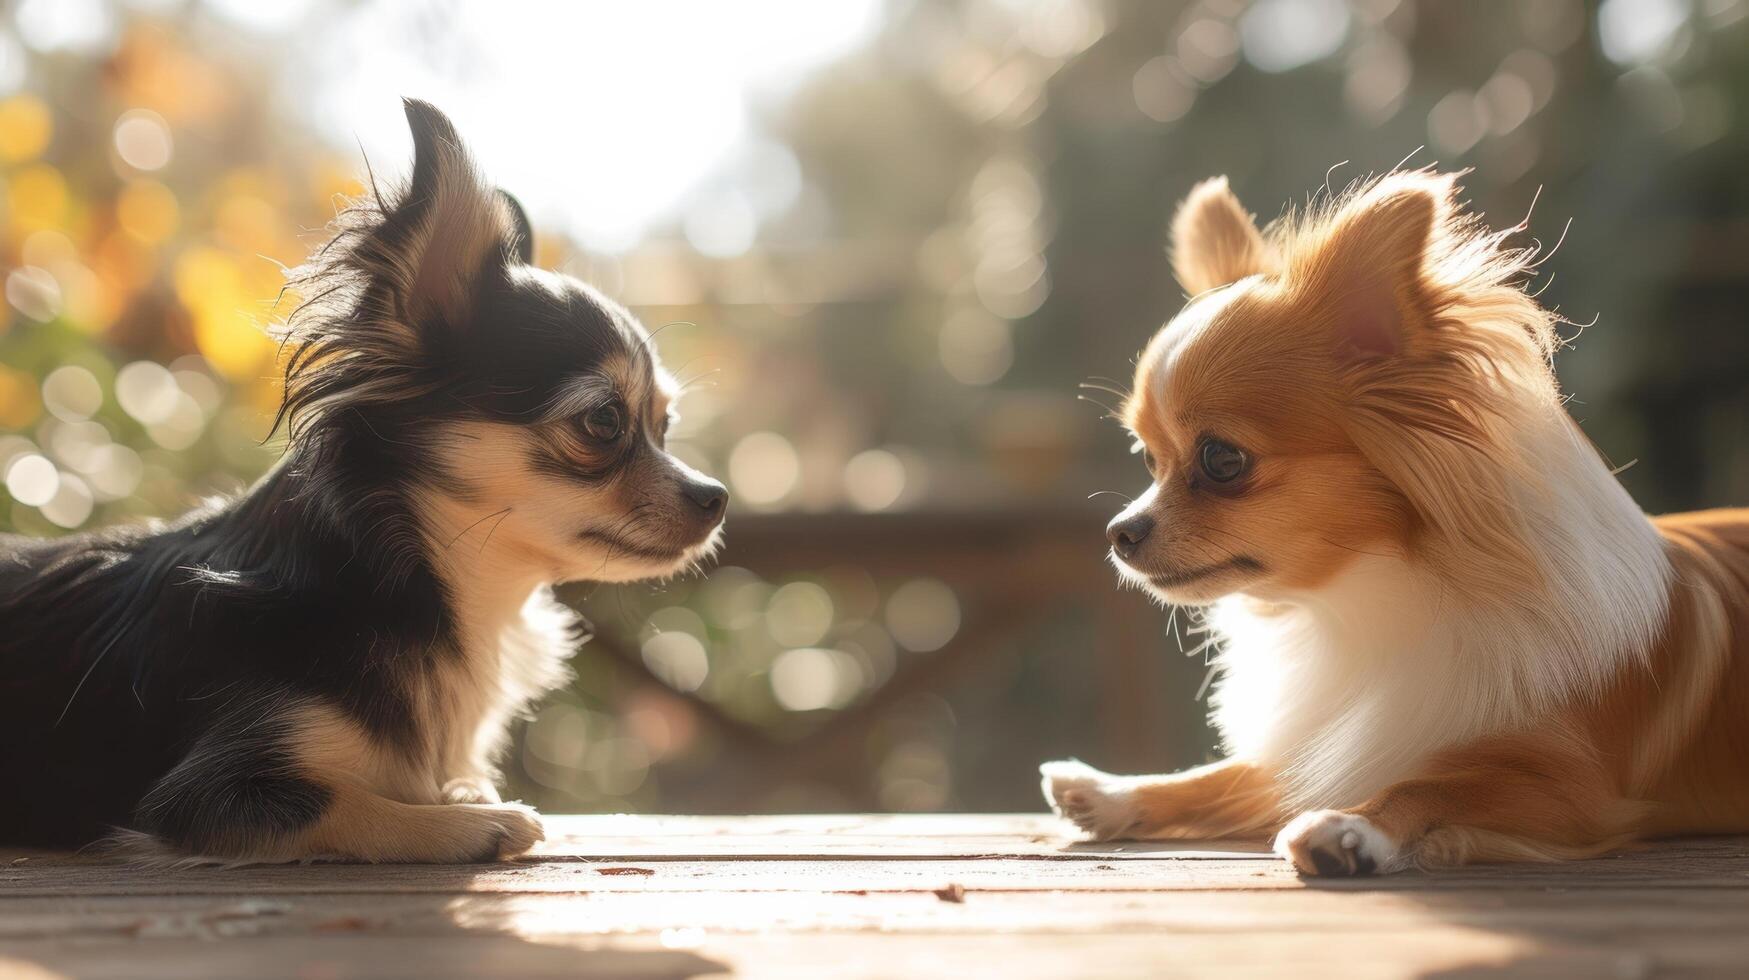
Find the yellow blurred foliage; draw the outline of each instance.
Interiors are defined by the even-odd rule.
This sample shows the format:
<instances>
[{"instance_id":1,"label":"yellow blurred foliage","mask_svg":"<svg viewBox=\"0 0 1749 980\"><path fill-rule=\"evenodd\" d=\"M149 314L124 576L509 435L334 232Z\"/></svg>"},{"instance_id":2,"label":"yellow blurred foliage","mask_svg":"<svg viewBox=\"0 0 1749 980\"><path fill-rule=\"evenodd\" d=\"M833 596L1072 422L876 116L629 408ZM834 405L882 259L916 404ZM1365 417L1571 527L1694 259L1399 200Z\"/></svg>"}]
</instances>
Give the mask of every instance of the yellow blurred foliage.
<instances>
[{"instance_id":1,"label":"yellow blurred foliage","mask_svg":"<svg viewBox=\"0 0 1749 980\"><path fill-rule=\"evenodd\" d=\"M274 207L283 207L287 200L285 183L279 174L270 172L255 166L239 166L226 173L216 188L216 196L221 200L236 196L251 196L264 199Z\"/></svg>"},{"instance_id":2,"label":"yellow blurred foliage","mask_svg":"<svg viewBox=\"0 0 1749 980\"><path fill-rule=\"evenodd\" d=\"M30 374L0 364L0 428L12 430L23 430L35 423L41 413L41 403L37 380Z\"/></svg>"},{"instance_id":3,"label":"yellow blurred foliage","mask_svg":"<svg viewBox=\"0 0 1749 980\"><path fill-rule=\"evenodd\" d=\"M234 259L225 251L205 246L195 246L186 250L177 258L173 271L173 285L179 298L187 308L194 309L221 304L234 307L242 300L241 282Z\"/></svg>"},{"instance_id":4,"label":"yellow blurred foliage","mask_svg":"<svg viewBox=\"0 0 1749 980\"><path fill-rule=\"evenodd\" d=\"M343 199L361 198L366 192L366 188L357 175L352 165L332 158L325 158L313 168L310 183L310 189L314 200L337 210L344 205Z\"/></svg>"},{"instance_id":5,"label":"yellow blurred foliage","mask_svg":"<svg viewBox=\"0 0 1749 980\"><path fill-rule=\"evenodd\" d=\"M20 256L25 264L48 268L54 267L63 263L78 260L78 248L68 236L57 230L46 229L32 233L22 241Z\"/></svg>"},{"instance_id":6,"label":"yellow blurred foliage","mask_svg":"<svg viewBox=\"0 0 1749 980\"><path fill-rule=\"evenodd\" d=\"M176 232L179 222L179 208L174 193L156 180L138 179L128 183L117 197L116 206L117 221L121 228L144 244L153 245L160 243Z\"/></svg>"},{"instance_id":7,"label":"yellow blurred foliage","mask_svg":"<svg viewBox=\"0 0 1749 980\"><path fill-rule=\"evenodd\" d=\"M69 198L66 182L58 170L47 164L36 164L21 169L13 175L8 191L10 207L15 233L24 234L47 228L61 227L67 218Z\"/></svg>"},{"instance_id":8,"label":"yellow blurred foliage","mask_svg":"<svg viewBox=\"0 0 1749 980\"><path fill-rule=\"evenodd\" d=\"M259 286L273 278L245 268L234 253L210 247L189 248L178 257L173 270L174 288L179 298L192 314L196 345L214 368L231 380L244 383L258 381L274 356L275 347L259 321L248 313L248 309L263 309L272 296L271 288L264 295Z\"/></svg>"},{"instance_id":9,"label":"yellow blurred foliage","mask_svg":"<svg viewBox=\"0 0 1749 980\"><path fill-rule=\"evenodd\" d=\"M224 312L204 310L195 311L194 330L197 346L214 368L236 384L251 384L259 382L272 359L275 346L259 323L244 311L235 309Z\"/></svg>"},{"instance_id":10,"label":"yellow blurred foliage","mask_svg":"<svg viewBox=\"0 0 1749 980\"><path fill-rule=\"evenodd\" d=\"M131 233L119 231L110 233L98 244L93 254L93 265L101 280L117 294L130 293L144 286L156 275L158 266L155 255L141 244Z\"/></svg>"},{"instance_id":11,"label":"yellow blurred foliage","mask_svg":"<svg viewBox=\"0 0 1749 980\"><path fill-rule=\"evenodd\" d=\"M195 57L167 32L156 27L141 25L129 30L112 61L112 82L122 103L153 109L173 124L204 123L220 115L233 102L235 89L232 79L219 68Z\"/></svg>"},{"instance_id":12,"label":"yellow blurred foliage","mask_svg":"<svg viewBox=\"0 0 1749 980\"><path fill-rule=\"evenodd\" d=\"M97 333L109 326L120 312L119 299L109 291L90 268L78 262L68 262L54 270L63 292L62 318L76 328L87 333Z\"/></svg>"},{"instance_id":13,"label":"yellow blurred foliage","mask_svg":"<svg viewBox=\"0 0 1749 980\"><path fill-rule=\"evenodd\" d=\"M16 163L34 159L47 148L53 133L53 119L49 108L40 99L28 94L22 94L0 101L0 161Z\"/></svg>"},{"instance_id":14,"label":"yellow blurred foliage","mask_svg":"<svg viewBox=\"0 0 1749 980\"><path fill-rule=\"evenodd\" d=\"M285 250L281 229L283 220L271 203L261 197L252 194L240 193L227 196L220 202L215 218L215 229L219 238L240 251L271 256L277 259L284 258L279 254Z\"/></svg>"}]
</instances>

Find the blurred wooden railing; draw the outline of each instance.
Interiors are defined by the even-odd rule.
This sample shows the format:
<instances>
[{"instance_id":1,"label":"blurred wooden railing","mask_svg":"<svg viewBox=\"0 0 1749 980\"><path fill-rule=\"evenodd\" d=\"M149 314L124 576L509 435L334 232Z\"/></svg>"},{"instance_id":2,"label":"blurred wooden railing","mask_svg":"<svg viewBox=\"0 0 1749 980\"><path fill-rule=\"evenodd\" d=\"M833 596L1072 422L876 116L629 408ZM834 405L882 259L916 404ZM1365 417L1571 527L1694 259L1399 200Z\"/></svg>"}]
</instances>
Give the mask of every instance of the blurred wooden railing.
<instances>
[{"instance_id":1,"label":"blurred wooden railing","mask_svg":"<svg viewBox=\"0 0 1749 980\"><path fill-rule=\"evenodd\" d=\"M1049 617L1078 612L1095 625L1084 641L1059 653L1097 672L1099 762L1113 769L1141 770L1161 764L1161 745L1182 737L1182 720L1169 720L1159 701L1167 670L1186 671L1172 655L1164 613L1135 592L1120 590L1104 555L1104 509L1057 510L739 515L731 519L725 561L773 579L836 565L852 564L876 577L931 575L953 588L961 603L961 629L941 651L905 659L888 681L796 738L733 718L706 699L669 690L641 659L634 637L603 631L589 648L637 680L669 692L718 735L723 754L703 781L683 788L688 810L743 813L776 789L795 780L830 785L856 809L880 809L870 774L853 762L865 737L893 708L919 692L943 692L983 674L1005 670L1001 657Z\"/></svg>"}]
</instances>

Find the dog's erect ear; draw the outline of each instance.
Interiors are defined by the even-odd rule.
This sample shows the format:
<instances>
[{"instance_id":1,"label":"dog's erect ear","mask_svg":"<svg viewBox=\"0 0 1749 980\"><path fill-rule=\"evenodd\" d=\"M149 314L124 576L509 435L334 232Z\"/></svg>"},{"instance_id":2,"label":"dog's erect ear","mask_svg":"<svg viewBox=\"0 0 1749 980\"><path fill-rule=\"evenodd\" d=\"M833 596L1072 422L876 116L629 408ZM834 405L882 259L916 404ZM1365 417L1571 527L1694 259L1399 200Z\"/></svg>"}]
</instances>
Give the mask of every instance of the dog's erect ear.
<instances>
[{"instance_id":1,"label":"dog's erect ear","mask_svg":"<svg viewBox=\"0 0 1749 980\"><path fill-rule=\"evenodd\" d=\"M1269 249L1251 214L1247 212L1229 188L1227 178L1223 176L1208 179L1196 185L1177 209L1171 228L1171 261L1177 279L1188 293L1195 295L1251 275L1271 271L1274 263Z\"/></svg>"},{"instance_id":2,"label":"dog's erect ear","mask_svg":"<svg viewBox=\"0 0 1749 980\"><path fill-rule=\"evenodd\" d=\"M512 253L521 264L532 264L534 255L534 234L526 211L518 200L507 191L499 187L498 192L509 211L513 228Z\"/></svg>"},{"instance_id":3,"label":"dog's erect ear","mask_svg":"<svg viewBox=\"0 0 1749 980\"><path fill-rule=\"evenodd\" d=\"M1404 348L1413 330L1431 310L1431 299L1424 275L1430 252L1451 211L1454 182L1450 176L1414 173L1389 175L1368 188L1340 210L1327 233L1294 256L1289 278L1307 291L1313 301L1326 306L1341 354L1361 360L1393 355Z\"/></svg>"},{"instance_id":4,"label":"dog's erect ear","mask_svg":"<svg viewBox=\"0 0 1749 980\"><path fill-rule=\"evenodd\" d=\"M432 104L416 99L403 100L414 144L414 163L409 183L395 199L383 202L383 219L359 248L373 274L373 290L393 317L417 331L440 325L456 327L467 321L482 280L498 271L519 251L517 221L506 198L482 179L450 120Z\"/></svg>"}]
</instances>

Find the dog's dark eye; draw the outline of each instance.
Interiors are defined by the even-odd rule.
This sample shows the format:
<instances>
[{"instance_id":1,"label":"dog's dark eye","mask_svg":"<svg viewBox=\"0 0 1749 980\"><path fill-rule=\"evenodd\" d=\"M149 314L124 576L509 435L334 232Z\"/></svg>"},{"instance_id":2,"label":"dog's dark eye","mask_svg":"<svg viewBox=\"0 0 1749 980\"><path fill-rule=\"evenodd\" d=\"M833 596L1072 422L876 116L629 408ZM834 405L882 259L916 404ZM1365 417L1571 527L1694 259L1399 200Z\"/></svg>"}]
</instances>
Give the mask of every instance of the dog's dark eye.
<instances>
[{"instance_id":1,"label":"dog's dark eye","mask_svg":"<svg viewBox=\"0 0 1749 980\"><path fill-rule=\"evenodd\" d=\"M604 442L615 442L623 432L624 416L620 404L616 401L606 403L591 410L584 420L584 426L591 436Z\"/></svg>"},{"instance_id":2,"label":"dog's dark eye","mask_svg":"<svg viewBox=\"0 0 1749 980\"><path fill-rule=\"evenodd\" d=\"M1157 472L1157 462L1155 457L1149 449L1143 447L1140 451L1142 459L1146 468L1150 475L1155 475Z\"/></svg>"},{"instance_id":3,"label":"dog's dark eye","mask_svg":"<svg viewBox=\"0 0 1749 980\"><path fill-rule=\"evenodd\" d=\"M1229 483L1244 475L1249 467L1249 458L1243 450L1217 439L1206 439L1202 444L1200 452L1200 464L1203 474L1217 483Z\"/></svg>"}]
</instances>

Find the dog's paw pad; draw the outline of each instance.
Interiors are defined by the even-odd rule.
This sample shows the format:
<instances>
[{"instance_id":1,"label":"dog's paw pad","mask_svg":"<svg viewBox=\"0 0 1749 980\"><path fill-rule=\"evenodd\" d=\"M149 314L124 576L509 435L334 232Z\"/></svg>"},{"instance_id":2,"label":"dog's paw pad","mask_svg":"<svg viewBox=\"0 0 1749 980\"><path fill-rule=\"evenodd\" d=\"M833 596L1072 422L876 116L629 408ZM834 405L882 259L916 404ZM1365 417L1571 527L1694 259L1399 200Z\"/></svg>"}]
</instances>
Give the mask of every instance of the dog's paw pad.
<instances>
[{"instance_id":1,"label":"dog's paw pad","mask_svg":"<svg viewBox=\"0 0 1749 980\"><path fill-rule=\"evenodd\" d=\"M1071 821L1095 839L1108 840L1121 836L1132 828L1136 821L1132 793L1125 778L1105 773L1076 761L1047 762L1040 766L1042 791L1047 801L1058 815Z\"/></svg>"},{"instance_id":2,"label":"dog's paw pad","mask_svg":"<svg viewBox=\"0 0 1749 980\"><path fill-rule=\"evenodd\" d=\"M1397 845L1372 822L1359 815L1333 810L1305 812L1285 826L1275 839L1274 850L1304 875L1323 876L1351 876L1393 872L1401 868Z\"/></svg>"}]
</instances>

